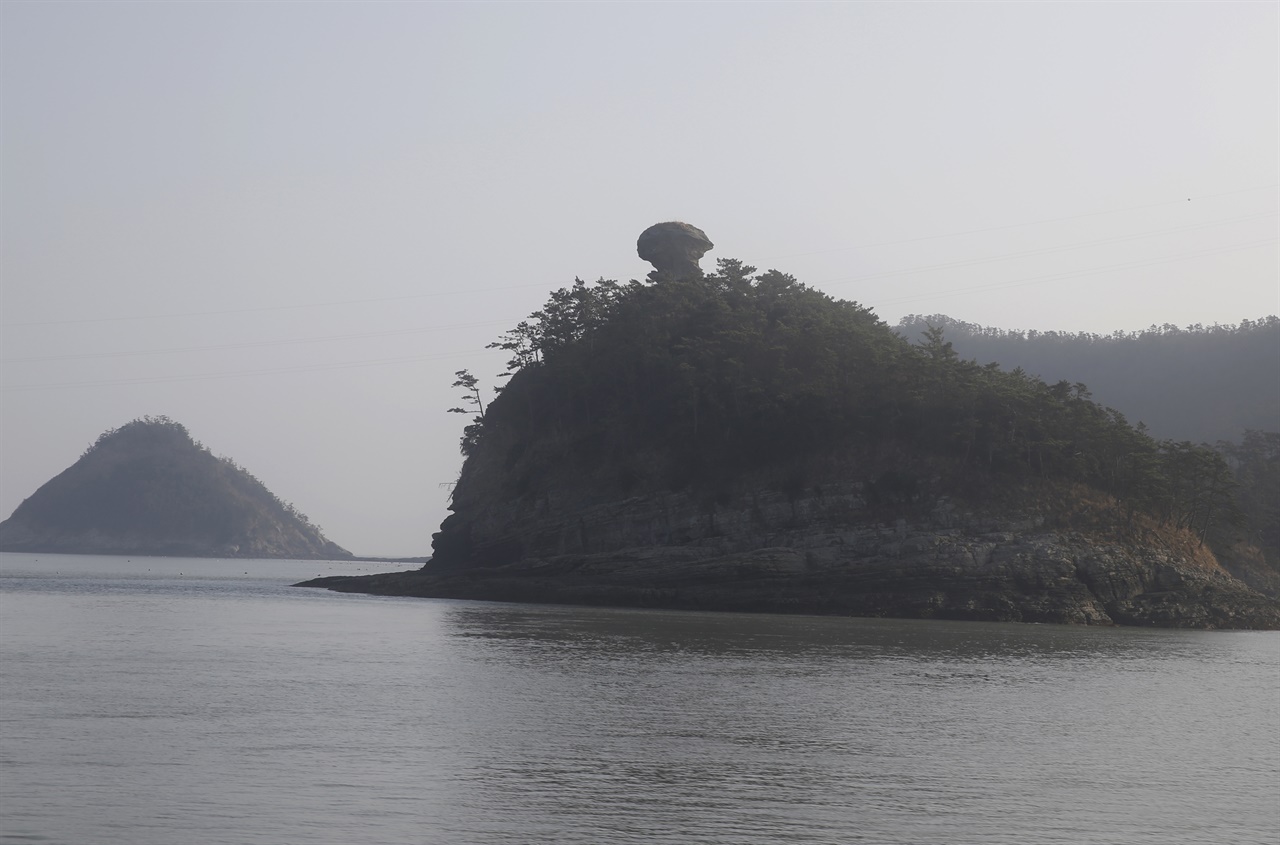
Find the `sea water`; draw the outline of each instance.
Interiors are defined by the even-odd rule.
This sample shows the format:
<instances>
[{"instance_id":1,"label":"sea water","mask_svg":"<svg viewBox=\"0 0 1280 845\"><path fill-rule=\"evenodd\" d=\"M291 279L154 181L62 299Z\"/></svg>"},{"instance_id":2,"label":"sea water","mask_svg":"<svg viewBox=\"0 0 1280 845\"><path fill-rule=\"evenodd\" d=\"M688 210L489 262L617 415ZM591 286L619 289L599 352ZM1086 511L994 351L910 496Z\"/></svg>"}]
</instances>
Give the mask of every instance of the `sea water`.
<instances>
[{"instance_id":1,"label":"sea water","mask_svg":"<svg viewBox=\"0 0 1280 845\"><path fill-rule=\"evenodd\" d=\"M1206 632L649 611L369 597L288 586L313 575L406 568L371 564L6 554L0 557L0 842L155 845L186 843L429 843L1042 843L1219 843L1275 845L1280 834L1280 633Z\"/></svg>"}]
</instances>

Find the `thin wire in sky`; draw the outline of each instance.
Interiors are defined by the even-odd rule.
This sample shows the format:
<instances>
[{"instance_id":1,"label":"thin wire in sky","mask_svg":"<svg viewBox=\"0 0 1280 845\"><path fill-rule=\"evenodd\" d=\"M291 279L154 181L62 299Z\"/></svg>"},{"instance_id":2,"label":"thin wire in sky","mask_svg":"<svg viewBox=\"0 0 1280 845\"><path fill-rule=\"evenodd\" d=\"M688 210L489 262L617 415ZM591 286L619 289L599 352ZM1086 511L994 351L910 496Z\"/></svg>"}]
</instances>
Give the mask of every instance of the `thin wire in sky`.
<instances>
[{"instance_id":1,"label":"thin wire in sky","mask_svg":"<svg viewBox=\"0 0 1280 845\"><path fill-rule=\"evenodd\" d=\"M326 343L357 339L366 339L420 334L457 329L483 327L508 324L506 320L493 320L481 322L448 324L382 331L236 343L109 352L98 352L37 356L0 360L1 364L25 364L73 360L144 356L149 355L231 350L317 343Z\"/></svg>"},{"instance_id":2,"label":"thin wire in sky","mask_svg":"<svg viewBox=\"0 0 1280 845\"><path fill-rule=\"evenodd\" d=\"M1056 253L1092 246L1106 245L1242 222L1277 216L1275 211L1255 214L1229 220L1180 226L1130 235L1112 237L1052 247L940 263L858 276L844 276L815 281L814 285L868 280L893 277L941 269L951 269L1026 257Z\"/></svg>"},{"instance_id":3,"label":"thin wire in sky","mask_svg":"<svg viewBox=\"0 0 1280 845\"><path fill-rule=\"evenodd\" d=\"M215 316L403 301L454 295L462 293L489 293L536 288L548 289L548 284L540 282L482 288L463 288L384 297L376 297L320 302L291 303L286 305L266 306L142 315L130 315L54 320L12 322L0 324L0 328L34 327ZM758 259L759 263L785 258L874 247L906 244L1066 221L1104 215L1124 213L1192 201L1274 189L1278 186L1272 185L1201 195L1183 200L1169 200L1117 209L1110 209L984 228L922 236L900 240L870 244L837 247L801 253L794 253Z\"/></svg>"},{"instance_id":4,"label":"thin wire in sky","mask_svg":"<svg viewBox=\"0 0 1280 845\"><path fill-rule=\"evenodd\" d=\"M1029 226L1068 221L1174 205L1178 205L1198 199L1202 200L1245 193L1276 189L1279 185L1270 185L1191 197L1184 200L1170 200L1116 209L1104 210L1073 215L1003 225L907 239L846 246L776 256L763 260L772 260L876 247L900 245L932 240L1020 228Z\"/></svg>"},{"instance_id":5,"label":"thin wire in sky","mask_svg":"<svg viewBox=\"0 0 1280 845\"><path fill-rule=\"evenodd\" d=\"M470 350L422 355L270 368L184 375L162 376L144 376L119 379L6 386L0 386L0 392L20 392L91 387L137 385L161 383L198 381L268 375L291 374L392 365L468 357L480 354L485 350Z\"/></svg>"},{"instance_id":6,"label":"thin wire in sky","mask_svg":"<svg viewBox=\"0 0 1280 845\"><path fill-rule=\"evenodd\" d=\"M1203 257L1247 250L1276 244L1278 239L1274 237L1242 244L1204 250L1147 261L1108 265L1065 273L1026 278L942 291L913 294L901 297L879 300L876 305L896 304L927 299L940 298L992 291L1081 277L1120 270L1136 269Z\"/></svg>"},{"instance_id":7,"label":"thin wire in sky","mask_svg":"<svg viewBox=\"0 0 1280 845\"><path fill-rule=\"evenodd\" d=\"M202 380L334 370L408 363L466 357L484 354L480 349L394 358L389 358L202 374L129 378L125 379L0 386L0 391L15 392L106 386L117 386ZM1119 270L1134 269L1273 245L1278 241L1273 237L1248 243L1187 253L1150 261L1113 264L1077 271L1022 279L946 291L914 295L883 301L889 303L947 297L1040 284Z\"/></svg>"},{"instance_id":8,"label":"thin wire in sky","mask_svg":"<svg viewBox=\"0 0 1280 845\"><path fill-rule=\"evenodd\" d=\"M426 326L404 329L222 344L106 352L72 353L0 360L0 364L28 364L60 361L247 349L399 336L466 328L506 325L508 320L487 321ZM1264 212L1227 220L1179 226L1129 235L1106 238L1020 252L1008 253L856 276L842 276L811 282L815 286L848 284L944 269L951 269L1095 246L1110 244L1255 220L1275 216L1277 212ZM880 301L876 304L889 304L929 297L935 294L917 294ZM963 291L987 290L986 285L982 287L959 289ZM1176 257L1156 261L1181 260ZM937 295L955 296L950 293Z\"/></svg>"}]
</instances>

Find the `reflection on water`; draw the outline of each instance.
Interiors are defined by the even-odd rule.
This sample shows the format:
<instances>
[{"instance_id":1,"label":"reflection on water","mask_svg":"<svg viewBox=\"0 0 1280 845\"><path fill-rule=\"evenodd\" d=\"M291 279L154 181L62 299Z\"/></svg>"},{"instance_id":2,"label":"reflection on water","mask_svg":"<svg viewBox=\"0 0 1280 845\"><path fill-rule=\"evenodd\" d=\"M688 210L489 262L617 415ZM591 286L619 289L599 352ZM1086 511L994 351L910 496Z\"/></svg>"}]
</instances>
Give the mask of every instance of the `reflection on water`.
<instances>
[{"instance_id":1,"label":"reflection on water","mask_svg":"<svg viewBox=\"0 0 1280 845\"><path fill-rule=\"evenodd\" d=\"M775 616L727 613L720 614L597 608L557 607L472 603L451 606L447 616L457 636L516 641L532 646L534 654L546 650L561 653L614 651L630 654L696 653L714 656L749 655L752 659L778 652L792 658L812 656L823 661L861 656L950 659L955 660L1085 658L1151 652L1143 643L1158 642L1162 653L1172 644L1168 632L1112 628L1083 628L1064 626L799 616ZM1193 639L1206 635L1183 633Z\"/></svg>"},{"instance_id":2,"label":"reflection on water","mask_svg":"<svg viewBox=\"0 0 1280 845\"><path fill-rule=\"evenodd\" d=\"M190 841L324 843L773 843L777 842L1130 843L1206 842L1273 843L1280 816L1279 636L1273 635L596 609L376 598L289 588L288 583L320 572L315 563L81 559L56 563L0 555L0 766L1 841L164 843Z\"/></svg>"}]
</instances>

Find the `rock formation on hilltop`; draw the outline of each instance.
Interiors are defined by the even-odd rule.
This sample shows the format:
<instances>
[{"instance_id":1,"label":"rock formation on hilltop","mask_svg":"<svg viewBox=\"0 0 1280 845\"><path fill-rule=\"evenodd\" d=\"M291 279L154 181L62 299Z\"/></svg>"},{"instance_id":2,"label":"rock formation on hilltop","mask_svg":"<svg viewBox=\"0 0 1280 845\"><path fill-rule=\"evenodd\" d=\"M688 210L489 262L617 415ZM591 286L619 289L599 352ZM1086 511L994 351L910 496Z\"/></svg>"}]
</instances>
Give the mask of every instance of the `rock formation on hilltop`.
<instances>
[{"instance_id":1,"label":"rock formation on hilltop","mask_svg":"<svg viewBox=\"0 0 1280 845\"><path fill-rule=\"evenodd\" d=\"M686 223L672 221L653 225L642 232L637 241L637 251L640 258L652 264L659 273L675 279L686 278L703 274L698 261L714 246L703 231Z\"/></svg>"},{"instance_id":2,"label":"rock formation on hilltop","mask_svg":"<svg viewBox=\"0 0 1280 845\"><path fill-rule=\"evenodd\" d=\"M1248 555L1216 557L1215 548L1237 549L1228 468L1219 454L1187 444L1162 444L1089 398L1082 385L1058 384L961 360L937 331L912 346L858 303L834 300L784 274L721 259L716 274L664 270L670 251L643 251L660 268L647 282L583 284L562 291L498 345L513 353L510 381L463 435L464 465L428 564L419 571L307 582L336 590L437 597L702 609L1186 627L1280 627L1280 608L1266 572L1251 573L1247 584L1227 569Z\"/></svg>"},{"instance_id":3,"label":"rock formation on hilltop","mask_svg":"<svg viewBox=\"0 0 1280 845\"><path fill-rule=\"evenodd\" d=\"M348 558L352 554L328 540L306 517L271 493L259 480L226 458L218 458L192 440L185 427L166 418L147 417L102 434L76 463L43 485L0 524L0 547L2 551L214 557L323 559Z\"/></svg>"}]
</instances>

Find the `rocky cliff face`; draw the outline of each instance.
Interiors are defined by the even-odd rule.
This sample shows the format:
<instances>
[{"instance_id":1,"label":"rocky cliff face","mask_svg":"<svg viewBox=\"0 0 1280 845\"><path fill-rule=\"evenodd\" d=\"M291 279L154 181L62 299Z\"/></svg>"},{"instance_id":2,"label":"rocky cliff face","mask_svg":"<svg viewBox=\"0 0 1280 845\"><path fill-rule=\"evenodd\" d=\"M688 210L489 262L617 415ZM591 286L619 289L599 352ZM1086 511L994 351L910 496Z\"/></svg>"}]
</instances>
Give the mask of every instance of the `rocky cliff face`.
<instances>
[{"instance_id":1,"label":"rocky cliff face","mask_svg":"<svg viewBox=\"0 0 1280 845\"><path fill-rule=\"evenodd\" d=\"M636 243L640 256L656 265L647 282L584 284L563 289L496 345L512 352L510 381L463 433L464 464L447 518L433 539L434 559L417 573L311 582L336 589L428 596L760 611L1207 627L1277 627L1277 603L1233 576L1191 536L1140 516L1149 510L1206 533L1229 505L1224 487L1204 485L1230 473L1220 457L1177 444L1167 449L1087 397L1086 389L962 361L936 331L914 346L897 337L864 306L831 298L784 274L725 259L708 275L697 264L711 244L701 229L668 222L647 229Z\"/></svg>"},{"instance_id":2,"label":"rocky cliff face","mask_svg":"<svg viewBox=\"0 0 1280 845\"><path fill-rule=\"evenodd\" d=\"M192 440L184 427L165 418L138 420L103 435L76 463L41 487L0 525L0 551L217 557L329 559L351 557L349 552L325 538L319 528L268 491L259 480L226 459L217 458Z\"/></svg>"},{"instance_id":3,"label":"rocky cliff face","mask_svg":"<svg viewBox=\"0 0 1280 845\"><path fill-rule=\"evenodd\" d=\"M716 502L677 492L595 504L553 496L460 508L442 527L435 560L419 572L310 582L331 589L442 597L703 609L1014 621L1218 628L1280 627L1280 606L1231 576L1192 537L1138 520L1121 533L1111 528L1114 514L1097 513L1106 503L1077 500L1070 513L977 513L943 499L912 509L914 517L877 522L862 483L836 483L789 493L764 491Z\"/></svg>"}]
</instances>

